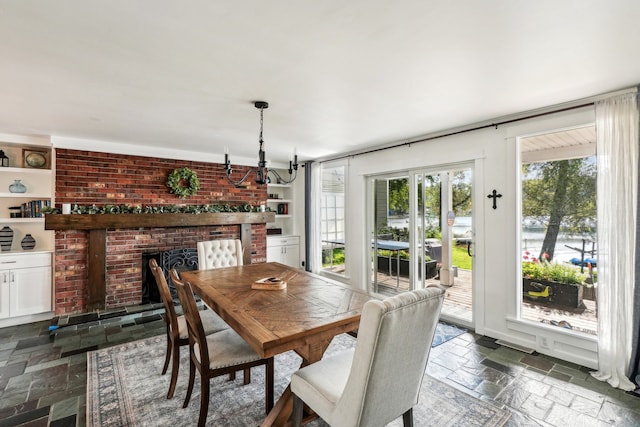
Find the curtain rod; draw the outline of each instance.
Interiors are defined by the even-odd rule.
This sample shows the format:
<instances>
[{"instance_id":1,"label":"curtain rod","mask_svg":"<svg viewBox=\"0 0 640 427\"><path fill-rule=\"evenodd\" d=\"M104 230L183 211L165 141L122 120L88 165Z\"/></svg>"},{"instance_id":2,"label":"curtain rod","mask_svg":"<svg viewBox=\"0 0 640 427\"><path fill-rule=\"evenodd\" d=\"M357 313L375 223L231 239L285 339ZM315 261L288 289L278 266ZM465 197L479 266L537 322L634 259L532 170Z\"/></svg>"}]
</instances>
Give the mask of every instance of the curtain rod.
<instances>
[{"instance_id":1,"label":"curtain rod","mask_svg":"<svg viewBox=\"0 0 640 427\"><path fill-rule=\"evenodd\" d=\"M503 125L521 121L573 110L595 105L594 101L558 109L529 115L521 117L478 126L451 132L399 143L392 145L344 155L337 157L320 161L319 163L322 163L369 154L386 150L434 140L466 133L493 127L497 129L498 127Z\"/></svg>"}]
</instances>

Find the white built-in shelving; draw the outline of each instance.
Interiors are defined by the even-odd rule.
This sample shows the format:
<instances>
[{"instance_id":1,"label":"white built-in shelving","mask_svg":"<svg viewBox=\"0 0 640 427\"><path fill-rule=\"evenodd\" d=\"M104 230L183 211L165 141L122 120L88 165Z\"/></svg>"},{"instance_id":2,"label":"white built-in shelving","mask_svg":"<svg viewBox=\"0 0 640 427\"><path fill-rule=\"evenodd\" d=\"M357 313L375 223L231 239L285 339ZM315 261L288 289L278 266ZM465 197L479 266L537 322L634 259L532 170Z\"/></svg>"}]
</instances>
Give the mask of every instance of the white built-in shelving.
<instances>
[{"instance_id":1,"label":"white built-in shelving","mask_svg":"<svg viewBox=\"0 0 640 427\"><path fill-rule=\"evenodd\" d=\"M35 250L53 251L54 245L54 231L44 230L44 217L12 217L11 213L21 212L19 208L31 204L32 207L38 202L30 203L34 201L42 201L53 202L54 182L54 170L53 166L54 158L49 138L28 137L0 134L0 149L9 159L9 167L0 167L0 228L7 226L13 230L14 234L11 251L5 251L0 254L23 252L21 242L26 234L31 234L36 240ZM45 164L40 167L30 167L25 160L25 156L33 152L42 153L46 159ZM18 179L26 188L25 193L12 193L9 188Z\"/></svg>"},{"instance_id":2,"label":"white built-in shelving","mask_svg":"<svg viewBox=\"0 0 640 427\"><path fill-rule=\"evenodd\" d=\"M19 136L0 134L0 148L9 161L9 166L0 167L0 228L7 227L13 229L13 238L10 250L0 252L0 327L22 324L51 318L54 314L52 286L54 241L54 231L44 230L44 217L12 217L10 213L19 213L22 206L36 207L36 201L53 202L54 186L54 159L52 147L49 138ZM22 249L21 241L29 233L36 241L36 248L29 250ZM24 193L12 193L9 188L17 179L27 188ZM35 156L39 159L46 159L42 165L25 161L25 157L33 152L42 153Z\"/></svg>"},{"instance_id":3,"label":"white built-in shelving","mask_svg":"<svg viewBox=\"0 0 640 427\"><path fill-rule=\"evenodd\" d=\"M271 228L280 228L283 235L291 235L293 231L293 225L291 220L294 214L293 209L293 188L291 184L285 184L269 183L267 186L268 197L267 202L267 209L276 213L276 222L268 226Z\"/></svg>"}]
</instances>

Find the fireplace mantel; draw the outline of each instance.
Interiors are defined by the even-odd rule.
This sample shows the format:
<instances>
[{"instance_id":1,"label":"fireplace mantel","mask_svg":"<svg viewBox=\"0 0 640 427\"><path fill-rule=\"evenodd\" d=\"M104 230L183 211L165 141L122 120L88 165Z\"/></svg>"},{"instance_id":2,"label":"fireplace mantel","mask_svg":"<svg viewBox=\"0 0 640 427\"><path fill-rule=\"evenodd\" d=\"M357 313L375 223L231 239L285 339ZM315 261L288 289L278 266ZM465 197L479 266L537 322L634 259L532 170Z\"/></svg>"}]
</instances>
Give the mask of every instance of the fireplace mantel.
<instances>
[{"instance_id":1,"label":"fireplace mantel","mask_svg":"<svg viewBox=\"0 0 640 427\"><path fill-rule=\"evenodd\" d=\"M110 229L145 228L156 227L179 227L213 225L246 224L254 224L275 222L275 214L271 212L254 212L250 213L234 212L221 212L217 213L208 213L194 214L190 213L126 214L63 214L45 215L45 230L77 230Z\"/></svg>"},{"instance_id":2,"label":"fireplace mantel","mask_svg":"<svg viewBox=\"0 0 640 427\"><path fill-rule=\"evenodd\" d=\"M275 221L275 214L271 212L255 212L249 213L233 212L191 214L190 213L130 214L63 214L45 215L45 230L87 230L89 234L88 243L88 290L87 309L91 311L105 308L106 288L106 258L107 250L106 243L107 229L164 228L221 225L240 225L240 237L244 248L251 248L251 224L263 224ZM243 260L245 264L251 263L251 251L245 249Z\"/></svg>"}]
</instances>

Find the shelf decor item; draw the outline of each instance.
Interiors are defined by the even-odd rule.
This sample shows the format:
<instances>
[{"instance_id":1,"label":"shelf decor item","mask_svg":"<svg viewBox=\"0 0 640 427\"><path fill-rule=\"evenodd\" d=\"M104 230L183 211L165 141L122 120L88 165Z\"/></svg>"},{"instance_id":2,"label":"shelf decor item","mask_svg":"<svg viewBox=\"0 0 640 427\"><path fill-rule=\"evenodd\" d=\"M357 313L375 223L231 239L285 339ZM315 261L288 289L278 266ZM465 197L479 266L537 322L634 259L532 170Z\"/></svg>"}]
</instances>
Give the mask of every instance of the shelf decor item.
<instances>
[{"instance_id":1,"label":"shelf decor item","mask_svg":"<svg viewBox=\"0 0 640 427\"><path fill-rule=\"evenodd\" d=\"M286 203L279 203L277 207L277 213L280 215L288 215L288 204Z\"/></svg>"},{"instance_id":2,"label":"shelf decor item","mask_svg":"<svg viewBox=\"0 0 640 427\"><path fill-rule=\"evenodd\" d=\"M29 149L23 149L23 153L24 165L25 168L45 168L47 165L47 153L40 151L36 151Z\"/></svg>"},{"instance_id":3,"label":"shelf decor item","mask_svg":"<svg viewBox=\"0 0 640 427\"><path fill-rule=\"evenodd\" d=\"M9 191L12 193L25 193L27 189L25 185L20 182L22 181L17 179L13 181L15 182L14 183L9 185Z\"/></svg>"},{"instance_id":4,"label":"shelf decor item","mask_svg":"<svg viewBox=\"0 0 640 427\"><path fill-rule=\"evenodd\" d=\"M22 216L22 207L20 206L12 206L14 207L9 207L8 209L10 213L10 218L21 218Z\"/></svg>"},{"instance_id":5,"label":"shelf decor item","mask_svg":"<svg viewBox=\"0 0 640 427\"><path fill-rule=\"evenodd\" d=\"M21 246L23 250L33 250L36 244L36 242L35 238L33 238L31 234L26 234L24 238L23 238L21 242Z\"/></svg>"},{"instance_id":6,"label":"shelf decor item","mask_svg":"<svg viewBox=\"0 0 640 427\"><path fill-rule=\"evenodd\" d=\"M10 227L6 226L0 229L0 251L10 251L12 244L14 232Z\"/></svg>"},{"instance_id":7,"label":"shelf decor item","mask_svg":"<svg viewBox=\"0 0 640 427\"><path fill-rule=\"evenodd\" d=\"M3 167L9 167L9 159L6 155L3 150L0 150L0 166Z\"/></svg>"}]
</instances>

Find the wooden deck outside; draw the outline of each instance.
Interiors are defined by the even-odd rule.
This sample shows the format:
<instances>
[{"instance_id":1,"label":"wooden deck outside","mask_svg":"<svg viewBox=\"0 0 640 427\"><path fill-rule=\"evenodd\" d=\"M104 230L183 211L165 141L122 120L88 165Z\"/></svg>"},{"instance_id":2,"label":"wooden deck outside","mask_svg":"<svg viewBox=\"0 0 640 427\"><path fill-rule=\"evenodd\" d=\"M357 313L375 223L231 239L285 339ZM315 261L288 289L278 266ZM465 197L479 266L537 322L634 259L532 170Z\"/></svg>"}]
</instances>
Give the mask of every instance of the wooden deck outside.
<instances>
[{"instance_id":1,"label":"wooden deck outside","mask_svg":"<svg viewBox=\"0 0 640 427\"><path fill-rule=\"evenodd\" d=\"M584 309L569 310L561 307L528 301L524 301L521 307L522 319L549 324L564 321L571 325L572 329L577 331L595 335L597 330L596 302L584 299ZM443 312L467 320L471 320L472 304L472 288L471 271L459 269L453 286L447 288L443 309ZM379 290L381 294L389 295L409 290L409 278L392 276L378 272L378 278ZM431 279L427 283L439 283L439 280Z\"/></svg>"}]
</instances>

